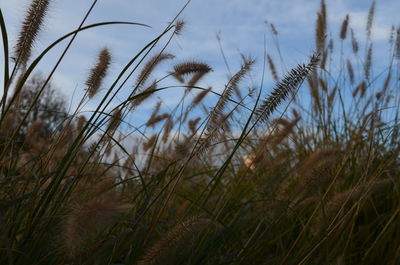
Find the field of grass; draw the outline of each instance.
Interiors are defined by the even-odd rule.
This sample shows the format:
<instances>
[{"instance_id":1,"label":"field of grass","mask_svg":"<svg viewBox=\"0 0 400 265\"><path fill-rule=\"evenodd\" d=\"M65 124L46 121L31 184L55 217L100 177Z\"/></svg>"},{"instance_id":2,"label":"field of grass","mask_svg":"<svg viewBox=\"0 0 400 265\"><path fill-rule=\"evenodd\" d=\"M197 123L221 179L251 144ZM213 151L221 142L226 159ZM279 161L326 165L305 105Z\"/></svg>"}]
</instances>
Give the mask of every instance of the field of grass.
<instances>
[{"instance_id":1,"label":"field of grass","mask_svg":"<svg viewBox=\"0 0 400 265\"><path fill-rule=\"evenodd\" d=\"M212 66L198 61L173 62L175 56L165 51L170 40L181 34L185 24L178 15L113 77L109 70L113 56L112 47L101 49L85 82L85 94L76 109L67 111L66 102L58 96L50 80L78 34L106 25L121 24L142 27L147 25L125 22L107 22L89 25L85 23L89 10L78 29L62 37L34 56L32 48L43 25L50 0L32 0L15 45L8 41L7 24L0 11L0 21L5 68L0 121L0 264L139 264L241 264L245 265L358 264L400 264L400 196L399 192L400 116L400 28L393 27L388 40L386 65L375 64L373 42L371 37L375 5L373 1L366 22L366 39L362 43L351 28L351 17L345 17L338 34L331 34L327 20L328 8L323 0L316 16L314 53L301 64L286 73L280 73L271 55L260 58L265 68L255 69L253 58L242 57L242 66L231 75L221 94L216 89L201 86L202 79L212 71ZM126 118L168 88L184 90L178 104L168 112L160 112L162 102L157 102L144 124L133 124ZM51 73L37 73L38 63L46 61L47 53L61 44L66 45ZM263 83L247 90L242 81L252 73L275 79L275 87L266 87ZM156 75L156 67L162 63L171 63L171 70L161 77ZM101 98L96 98L106 76L113 81ZM88 102L96 102L96 109L83 115L82 108ZM269 24L271 37L280 38L273 24ZM210 96L217 99L212 107L205 99ZM114 104L116 96L121 102ZM131 133L133 138L123 138Z\"/></svg>"}]
</instances>

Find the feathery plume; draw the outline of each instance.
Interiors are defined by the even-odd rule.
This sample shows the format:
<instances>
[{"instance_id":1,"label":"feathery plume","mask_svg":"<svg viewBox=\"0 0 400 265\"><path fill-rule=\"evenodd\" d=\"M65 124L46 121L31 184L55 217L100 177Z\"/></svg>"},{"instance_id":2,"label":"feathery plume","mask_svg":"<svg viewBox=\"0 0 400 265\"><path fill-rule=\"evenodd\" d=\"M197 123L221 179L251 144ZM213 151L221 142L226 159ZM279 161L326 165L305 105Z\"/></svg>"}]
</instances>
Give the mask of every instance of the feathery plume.
<instances>
[{"instance_id":1,"label":"feathery plume","mask_svg":"<svg viewBox=\"0 0 400 265\"><path fill-rule=\"evenodd\" d=\"M166 113L162 113L164 114L156 115L155 115L151 117L150 118L146 123L146 126L149 127L153 127L158 123L169 118L170 118L170 114Z\"/></svg>"},{"instance_id":2,"label":"feathery plume","mask_svg":"<svg viewBox=\"0 0 400 265\"><path fill-rule=\"evenodd\" d=\"M208 65L207 64L194 61L189 61L187 62L181 63L174 66L174 71L172 74L179 82L184 83L184 76L191 74L195 74L202 73L204 74L209 72L213 69Z\"/></svg>"},{"instance_id":3,"label":"feathery plume","mask_svg":"<svg viewBox=\"0 0 400 265\"><path fill-rule=\"evenodd\" d=\"M274 120L276 124L281 124L283 128L278 131L273 135L272 136L271 144L274 146L276 146L282 142L287 136L293 133L293 130L300 120L300 117L298 117L291 121L289 121L281 118L281 119Z\"/></svg>"},{"instance_id":4,"label":"feathery plume","mask_svg":"<svg viewBox=\"0 0 400 265\"><path fill-rule=\"evenodd\" d=\"M138 76L136 82L135 87L139 87L144 84L157 65L158 65L163 61L175 58L175 56L171 54L167 53L160 53L162 54L157 54L150 58Z\"/></svg>"},{"instance_id":5,"label":"feathery plume","mask_svg":"<svg viewBox=\"0 0 400 265\"><path fill-rule=\"evenodd\" d=\"M187 220L177 225L171 229L162 237L157 241L146 251L144 255L137 264L140 265L151 265L171 263L170 260L173 260L175 255L177 255L176 251L179 251L179 247L182 247L185 242L192 237L201 232L205 229L211 226L214 227L216 226L212 221L203 217L195 217Z\"/></svg>"},{"instance_id":6,"label":"feathery plume","mask_svg":"<svg viewBox=\"0 0 400 265\"><path fill-rule=\"evenodd\" d=\"M324 92L326 92L327 94L328 90L328 86L324 79L320 78L319 79L319 83Z\"/></svg>"},{"instance_id":7,"label":"feathery plume","mask_svg":"<svg viewBox=\"0 0 400 265\"><path fill-rule=\"evenodd\" d=\"M202 91L196 95L189 106L188 107L185 112L184 115L183 121L187 121L186 120L188 116L192 110L194 108L200 103L211 90L213 88L209 87L208 89Z\"/></svg>"},{"instance_id":8,"label":"feathery plume","mask_svg":"<svg viewBox=\"0 0 400 265\"><path fill-rule=\"evenodd\" d=\"M205 97L211 90L213 88L209 87L208 89L202 91L196 95L196 96L193 100L191 104L192 109L193 108L197 106Z\"/></svg>"},{"instance_id":9,"label":"feathery plume","mask_svg":"<svg viewBox=\"0 0 400 265\"><path fill-rule=\"evenodd\" d=\"M307 81L310 89L310 93L312 97L314 103L313 106L314 110L316 111L320 109L321 109L320 97L319 90L319 84L317 75L315 73L307 77Z\"/></svg>"},{"instance_id":10,"label":"feathery plume","mask_svg":"<svg viewBox=\"0 0 400 265\"><path fill-rule=\"evenodd\" d=\"M332 199L327 202L326 207L323 214L318 218L318 224L319 224L316 228L316 232L321 232L324 228L321 224L327 223L330 224L339 212L339 211L349 207L355 203L359 202L363 198L367 198L376 194L387 192L387 190L392 188L394 183L391 179L379 179L377 180L373 180L355 187L354 187L336 195ZM324 218L327 221L323 221Z\"/></svg>"},{"instance_id":11,"label":"feathery plume","mask_svg":"<svg viewBox=\"0 0 400 265\"><path fill-rule=\"evenodd\" d=\"M153 147L153 146L156 142L157 138L157 135L153 135L147 142L143 143L143 149L145 152L149 150L149 149Z\"/></svg>"},{"instance_id":12,"label":"feathery plume","mask_svg":"<svg viewBox=\"0 0 400 265\"><path fill-rule=\"evenodd\" d=\"M317 15L317 19L316 38L316 46L318 51L320 51L324 49L325 45L326 32L324 30L324 26L322 16L319 12Z\"/></svg>"},{"instance_id":13,"label":"feathery plume","mask_svg":"<svg viewBox=\"0 0 400 265\"><path fill-rule=\"evenodd\" d=\"M336 95L337 89L339 87L335 86L332 90L330 94L329 94L327 99L328 109L332 109L334 100Z\"/></svg>"},{"instance_id":14,"label":"feathery plume","mask_svg":"<svg viewBox=\"0 0 400 265\"><path fill-rule=\"evenodd\" d=\"M229 81L226 87L212 111L207 125L207 132L210 133L219 127L219 123L220 119L223 115L222 114L225 107L227 103L232 96L232 92L237 88L239 83L247 73L251 70L251 66L253 65L255 61L250 59L244 61L240 70L234 75L232 77Z\"/></svg>"},{"instance_id":15,"label":"feathery plume","mask_svg":"<svg viewBox=\"0 0 400 265\"><path fill-rule=\"evenodd\" d=\"M99 53L96 65L90 70L90 73L88 78L85 83L87 87L87 90L89 98L92 98L98 91L103 81L103 80L107 74L109 66L111 62L111 55L108 49L104 48Z\"/></svg>"},{"instance_id":16,"label":"feathery plume","mask_svg":"<svg viewBox=\"0 0 400 265\"><path fill-rule=\"evenodd\" d=\"M271 32L276 36L278 35L278 31L277 31L275 26L273 25L275 24L270 23Z\"/></svg>"},{"instance_id":17,"label":"feathery plume","mask_svg":"<svg viewBox=\"0 0 400 265\"><path fill-rule=\"evenodd\" d=\"M370 7L367 20L366 30L368 38L372 37L371 36L371 34L373 22L375 10L375 1L373 1Z\"/></svg>"},{"instance_id":18,"label":"feathery plume","mask_svg":"<svg viewBox=\"0 0 400 265\"><path fill-rule=\"evenodd\" d=\"M325 29L326 29L327 25L327 10L325 0L321 0L320 5L320 12L322 16Z\"/></svg>"},{"instance_id":19,"label":"feathery plume","mask_svg":"<svg viewBox=\"0 0 400 265\"><path fill-rule=\"evenodd\" d=\"M326 64L328 57L328 49L324 49L326 50L322 51L322 59L319 61L321 61L320 63L320 67L321 69L325 69Z\"/></svg>"},{"instance_id":20,"label":"feathery plume","mask_svg":"<svg viewBox=\"0 0 400 265\"><path fill-rule=\"evenodd\" d=\"M17 42L15 48L15 54L17 59L17 63L25 66L30 57L35 40L40 31L44 21L44 18L48 10L50 0L33 0L27 11L26 16L22 24L22 28L19 34Z\"/></svg>"},{"instance_id":21,"label":"feathery plume","mask_svg":"<svg viewBox=\"0 0 400 265\"><path fill-rule=\"evenodd\" d=\"M400 60L400 27L399 27L396 32L396 36L395 51L395 55L396 59Z\"/></svg>"},{"instance_id":22,"label":"feathery plume","mask_svg":"<svg viewBox=\"0 0 400 265\"><path fill-rule=\"evenodd\" d=\"M179 35L181 35L183 29L186 23L185 21L181 20L177 20L175 24L175 27L174 34Z\"/></svg>"},{"instance_id":23,"label":"feathery plume","mask_svg":"<svg viewBox=\"0 0 400 265\"><path fill-rule=\"evenodd\" d=\"M244 60L241 68L236 74L231 77L222 94L219 98L216 104L210 113L206 126L205 131L204 137L200 138L197 153L201 153L211 146L209 145L218 134L219 130L224 126L226 127L228 124L228 119L231 115L224 115L223 112L229 100L231 99L233 91L238 88L238 84L243 78L250 70L255 61L253 59L249 59L243 58Z\"/></svg>"},{"instance_id":24,"label":"feathery plume","mask_svg":"<svg viewBox=\"0 0 400 265\"><path fill-rule=\"evenodd\" d=\"M319 186L328 180L328 179L321 176L327 169L334 167L340 158L340 156L344 152L337 148L332 148L328 149L319 149L314 152L304 159L299 165L297 169L302 178L304 182L303 181L304 186L311 188Z\"/></svg>"},{"instance_id":25,"label":"feathery plume","mask_svg":"<svg viewBox=\"0 0 400 265\"><path fill-rule=\"evenodd\" d=\"M372 63L372 50L373 52L372 46L372 42L369 47L365 61L365 66L364 70L365 78L368 80L370 76L371 69Z\"/></svg>"},{"instance_id":26,"label":"feathery plume","mask_svg":"<svg viewBox=\"0 0 400 265\"><path fill-rule=\"evenodd\" d=\"M392 25L391 28L389 37L389 41L388 41L391 46L393 44L396 32L396 29L394 25Z\"/></svg>"},{"instance_id":27,"label":"feathery plume","mask_svg":"<svg viewBox=\"0 0 400 265\"><path fill-rule=\"evenodd\" d=\"M320 6L320 10L317 14L316 31L316 43L317 51L321 52L325 47L325 43L327 28L327 18L326 5L324 0L321 0Z\"/></svg>"},{"instance_id":28,"label":"feathery plume","mask_svg":"<svg viewBox=\"0 0 400 265\"><path fill-rule=\"evenodd\" d=\"M150 97L155 91L157 88L157 83L155 80L150 86L145 89L140 93L142 95L139 95L134 99L131 101L131 105L130 110L133 110L144 101Z\"/></svg>"},{"instance_id":29,"label":"feathery plume","mask_svg":"<svg viewBox=\"0 0 400 265\"><path fill-rule=\"evenodd\" d=\"M352 46L353 53L356 54L358 53L359 47L358 42L355 36L354 30L352 28L351 30Z\"/></svg>"},{"instance_id":30,"label":"feathery plume","mask_svg":"<svg viewBox=\"0 0 400 265\"><path fill-rule=\"evenodd\" d=\"M381 91L384 93L386 92L386 91L389 86L391 79L392 76L392 72L390 71L389 70L387 75Z\"/></svg>"},{"instance_id":31,"label":"feathery plume","mask_svg":"<svg viewBox=\"0 0 400 265\"><path fill-rule=\"evenodd\" d=\"M354 90L352 94L354 98L356 95L357 97L357 95L360 91L361 95L361 99L364 95L366 90L366 82L364 81L362 81Z\"/></svg>"},{"instance_id":32,"label":"feathery plume","mask_svg":"<svg viewBox=\"0 0 400 265\"><path fill-rule=\"evenodd\" d=\"M150 117L146 123L147 125L147 122L151 120L157 116L161 108L161 106L162 102L160 101L158 101L154 107L154 108L150 116Z\"/></svg>"},{"instance_id":33,"label":"feathery plume","mask_svg":"<svg viewBox=\"0 0 400 265\"><path fill-rule=\"evenodd\" d=\"M169 117L165 125L162 139L163 142L166 143L168 139L172 129L174 125L173 121L171 117Z\"/></svg>"},{"instance_id":34,"label":"feathery plume","mask_svg":"<svg viewBox=\"0 0 400 265\"><path fill-rule=\"evenodd\" d=\"M354 72L352 64L350 60L348 58L347 63L347 68L349 77L351 84L354 84Z\"/></svg>"},{"instance_id":35,"label":"feathery plume","mask_svg":"<svg viewBox=\"0 0 400 265\"><path fill-rule=\"evenodd\" d=\"M267 58L268 62L271 73L275 81L278 81L279 79L279 77L277 73L275 65L272 59L268 53Z\"/></svg>"},{"instance_id":36,"label":"feathery plume","mask_svg":"<svg viewBox=\"0 0 400 265\"><path fill-rule=\"evenodd\" d=\"M65 241L66 245L73 255L89 237L93 236L101 232L119 216L123 211L127 209L127 205L122 205L115 197L109 196L102 196L100 197L94 198L84 203L76 204L73 208L71 212L67 217L66 222Z\"/></svg>"},{"instance_id":37,"label":"feathery plume","mask_svg":"<svg viewBox=\"0 0 400 265\"><path fill-rule=\"evenodd\" d=\"M199 72L195 74L194 74L192 78L189 80L188 85L189 86L195 86L203 76L206 76L204 75L208 72Z\"/></svg>"},{"instance_id":38,"label":"feathery plume","mask_svg":"<svg viewBox=\"0 0 400 265\"><path fill-rule=\"evenodd\" d=\"M84 127L87 122L86 118L84 117L86 116L80 115L77 119L77 126L76 126L78 131L81 131Z\"/></svg>"},{"instance_id":39,"label":"feathery plume","mask_svg":"<svg viewBox=\"0 0 400 265\"><path fill-rule=\"evenodd\" d=\"M197 125L201 119L201 117L197 117L196 119L189 120L188 123L189 128L193 135L194 134L196 133Z\"/></svg>"},{"instance_id":40,"label":"feathery plume","mask_svg":"<svg viewBox=\"0 0 400 265\"><path fill-rule=\"evenodd\" d=\"M265 122L280 103L288 97L289 93L294 93L297 88L301 85L305 78L316 68L319 61L319 55L313 54L308 65L299 65L295 68L290 71L288 75L280 82L276 86L270 96L266 98L256 110L255 117L256 121L260 120L261 122Z\"/></svg>"},{"instance_id":41,"label":"feathery plume","mask_svg":"<svg viewBox=\"0 0 400 265\"><path fill-rule=\"evenodd\" d=\"M114 110L112 116L111 116L109 124L107 130L108 132L112 132L116 130L119 125L121 121L122 115L121 110L122 109L118 108Z\"/></svg>"},{"instance_id":42,"label":"feathery plume","mask_svg":"<svg viewBox=\"0 0 400 265\"><path fill-rule=\"evenodd\" d=\"M340 37L342 40L346 39L347 31L349 23L349 16L348 13L343 21L341 26Z\"/></svg>"}]
</instances>

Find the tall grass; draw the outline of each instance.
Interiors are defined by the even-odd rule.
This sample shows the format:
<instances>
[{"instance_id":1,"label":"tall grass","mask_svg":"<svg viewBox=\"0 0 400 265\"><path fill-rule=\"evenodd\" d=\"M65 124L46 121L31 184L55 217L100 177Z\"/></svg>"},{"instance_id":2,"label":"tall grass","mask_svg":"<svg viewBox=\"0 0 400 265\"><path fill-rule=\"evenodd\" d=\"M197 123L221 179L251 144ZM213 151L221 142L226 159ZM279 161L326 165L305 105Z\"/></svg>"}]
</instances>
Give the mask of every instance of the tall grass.
<instances>
[{"instance_id":1,"label":"tall grass","mask_svg":"<svg viewBox=\"0 0 400 265\"><path fill-rule=\"evenodd\" d=\"M255 69L253 58L242 57L242 66L230 77L221 93L211 87L202 87L204 77L212 74L212 65L197 61L174 61L175 56L166 51L171 40L183 31L184 23L178 15L115 74L109 68L112 63L113 47L101 47L84 85L85 93L76 109L66 111L65 102L58 98L50 81L77 35L93 28L111 25L148 26L134 22L106 22L89 25L84 23L98 1L93 2L77 29L61 37L37 55L32 50L51 1L32 0L16 44L8 44L7 24L0 12L5 67L0 123L0 264L354 264L399 264L399 175L399 90L400 29L393 28L388 44L390 48L388 65L381 69L374 64L373 26L375 6L373 1L366 22L364 55L352 26L352 16L346 15L339 29L331 29L328 24L329 7L322 0L315 27L315 51L306 64L297 66L287 73L279 72L273 55L265 53L263 70ZM141 124L129 117L160 92L182 90L177 104L165 112L162 101L157 102L145 123ZM263 81L267 65L277 85L263 92L264 83L246 91L243 82L250 72L260 73ZM52 71L43 75L35 74L38 63L46 60L49 51L63 42L68 42ZM171 70L160 77L155 70L162 63L168 64ZM89 102L96 102L96 108L83 116L82 108ZM278 45L279 31L270 23L272 36ZM305 98L298 98L298 89L309 92ZM217 103L213 106L206 103L212 96ZM106 76L113 81L109 85L103 81ZM99 99L99 90L106 87Z\"/></svg>"}]
</instances>

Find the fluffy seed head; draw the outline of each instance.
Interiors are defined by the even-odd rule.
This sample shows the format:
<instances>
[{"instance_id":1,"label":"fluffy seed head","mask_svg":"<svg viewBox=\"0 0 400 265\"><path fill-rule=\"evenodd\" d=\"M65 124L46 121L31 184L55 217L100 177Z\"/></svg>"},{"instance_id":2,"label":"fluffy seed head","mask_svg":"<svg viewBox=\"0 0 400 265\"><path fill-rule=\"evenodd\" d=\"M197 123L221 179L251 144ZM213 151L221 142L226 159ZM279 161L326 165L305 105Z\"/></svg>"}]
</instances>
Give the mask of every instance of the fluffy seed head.
<instances>
[{"instance_id":1,"label":"fluffy seed head","mask_svg":"<svg viewBox=\"0 0 400 265\"><path fill-rule=\"evenodd\" d=\"M177 253L174 251L179 251L179 247L186 243L191 238L205 229L209 227L217 227L211 220L201 217L193 217L177 225L168 231L157 241L149 248L145 252L145 253L137 264L142 265L171 264L171 258L172 260Z\"/></svg>"},{"instance_id":2,"label":"fluffy seed head","mask_svg":"<svg viewBox=\"0 0 400 265\"><path fill-rule=\"evenodd\" d=\"M395 51L395 56L397 60L400 60L400 27L399 27L396 32L396 41L395 46L396 44Z\"/></svg>"},{"instance_id":3,"label":"fluffy seed head","mask_svg":"<svg viewBox=\"0 0 400 265\"><path fill-rule=\"evenodd\" d=\"M244 61L240 70L236 74L232 76L214 108L210 115L209 121L207 125L207 132L210 133L220 126L219 122L223 116L223 112L229 100L231 99L233 91L238 88L239 83L250 70L255 61L250 59Z\"/></svg>"},{"instance_id":4,"label":"fluffy seed head","mask_svg":"<svg viewBox=\"0 0 400 265\"><path fill-rule=\"evenodd\" d=\"M347 14L343 22L342 23L340 34L340 38L343 40L346 39L347 31L349 23L349 15Z\"/></svg>"},{"instance_id":5,"label":"fluffy seed head","mask_svg":"<svg viewBox=\"0 0 400 265\"><path fill-rule=\"evenodd\" d=\"M142 91L140 95L138 93L138 96L131 101L131 110L133 110L144 101L150 97L155 91L157 88L157 83L155 80L151 85Z\"/></svg>"},{"instance_id":6,"label":"fluffy seed head","mask_svg":"<svg viewBox=\"0 0 400 265\"><path fill-rule=\"evenodd\" d=\"M153 127L158 123L169 118L170 118L170 114L166 113L162 113L164 114L156 115L154 116L149 119L146 124L147 127Z\"/></svg>"},{"instance_id":7,"label":"fluffy seed head","mask_svg":"<svg viewBox=\"0 0 400 265\"><path fill-rule=\"evenodd\" d=\"M144 84L157 65L166 60L173 59L175 56L171 54L167 53L160 53L162 54L157 54L152 57L146 64L141 72L137 78L136 85L136 87L139 87Z\"/></svg>"},{"instance_id":8,"label":"fluffy seed head","mask_svg":"<svg viewBox=\"0 0 400 265\"><path fill-rule=\"evenodd\" d=\"M196 133L197 125L201 119L201 117L198 117L194 119L188 121L188 125L190 130L192 133L193 134L195 134Z\"/></svg>"},{"instance_id":9,"label":"fluffy seed head","mask_svg":"<svg viewBox=\"0 0 400 265\"><path fill-rule=\"evenodd\" d=\"M375 1L373 1L370 7L368 15L367 23L366 28L368 38L369 37L371 36L372 26L374 17L375 9Z\"/></svg>"},{"instance_id":10,"label":"fluffy seed head","mask_svg":"<svg viewBox=\"0 0 400 265\"><path fill-rule=\"evenodd\" d=\"M109 125L107 131L109 132L113 132L118 127L121 122L122 115L121 110L119 107L118 109L114 110L110 120Z\"/></svg>"},{"instance_id":11,"label":"fluffy seed head","mask_svg":"<svg viewBox=\"0 0 400 265\"><path fill-rule=\"evenodd\" d=\"M207 66L207 64L194 61L190 61L182 63L181 63L174 66L174 71L172 75L176 78L179 82L184 83L184 76L192 74L196 75L197 74L203 74L203 75L213 70L212 69L208 64ZM199 77L196 78L200 79ZM192 82L190 83L193 83L193 79Z\"/></svg>"},{"instance_id":12,"label":"fluffy seed head","mask_svg":"<svg viewBox=\"0 0 400 265\"><path fill-rule=\"evenodd\" d=\"M372 44L370 44L365 61L365 66L364 70L365 78L368 80L370 76L372 64L372 50L373 52Z\"/></svg>"},{"instance_id":13,"label":"fluffy seed head","mask_svg":"<svg viewBox=\"0 0 400 265\"><path fill-rule=\"evenodd\" d=\"M256 114L255 117L256 121L260 121L263 122L267 121L269 117L282 101L286 99L289 95L289 93L293 93L300 86L304 80L316 67L319 61L319 55L314 54L307 65L299 65L295 68L291 70L287 76L280 82L276 86L270 96L266 98L256 110Z\"/></svg>"},{"instance_id":14,"label":"fluffy seed head","mask_svg":"<svg viewBox=\"0 0 400 265\"><path fill-rule=\"evenodd\" d=\"M35 40L40 31L44 21L44 18L48 10L50 0L33 0L30 6L27 11L26 16L22 24L22 28L19 34L16 46L15 47L15 55L17 59L17 63L20 65L26 65L26 64L30 57Z\"/></svg>"},{"instance_id":15,"label":"fluffy seed head","mask_svg":"<svg viewBox=\"0 0 400 265\"><path fill-rule=\"evenodd\" d=\"M186 23L185 21L181 20L177 20L175 24L175 28L174 32L176 35L180 35L181 34L184 27Z\"/></svg>"},{"instance_id":16,"label":"fluffy seed head","mask_svg":"<svg viewBox=\"0 0 400 265\"><path fill-rule=\"evenodd\" d=\"M351 29L352 45L352 49L354 54L357 54L359 49L358 41L357 40L355 36L354 31L355 30Z\"/></svg>"},{"instance_id":17,"label":"fluffy seed head","mask_svg":"<svg viewBox=\"0 0 400 265\"><path fill-rule=\"evenodd\" d=\"M354 72L352 64L350 60L347 60L347 68L349 77L351 84L354 84Z\"/></svg>"},{"instance_id":18,"label":"fluffy seed head","mask_svg":"<svg viewBox=\"0 0 400 265\"><path fill-rule=\"evenodd\" d=\"M87 78L85 85L86 83L89 98L91 98L98 92L103 80L107 74L109 66L111 62L111 55L108 49L104 48L99 53L96 65L90 70L90 73L88 79Z\"/></svg>"},{"instance_id":19,"label":"fluffy seed head","mask_svg":"<svg viewBox=\"0 0 400 265\"><path fill-rule=\"evenodd\" d=\"M118 217L127 207L126 205L122 205L116 198L109 196L101 196L103 197L94 198L84 203L75 205L66 220L65 241L67 247L73 255L76 250L79 249L84 242L89 237L101 232L108 225Z\"/></svg>"},{"instance_id":20,"label":"fluffy seed head","mask_svg":"<svg viewBox=\"0 0 400 265\"><path fill-rule=\"evenodd\" d=\"M196 96L193 100L191 104L192 107L194 107L198 105L205 97L211 90L211 87L210 87L207 89L202 91L197 95Z\"/></svg>"},{"instance_id":21,"label":"fluffy seed head","mask_svg":"<svg viewBox=\"0 0 400 265\"><path fill-rule=\"evenodd\" d=\"M267 59L271 73L275 81L278 81L279 79L279 77L277 73L275 65L270 55L268 53L267 58Z\"/></svg>"}]
</instances>

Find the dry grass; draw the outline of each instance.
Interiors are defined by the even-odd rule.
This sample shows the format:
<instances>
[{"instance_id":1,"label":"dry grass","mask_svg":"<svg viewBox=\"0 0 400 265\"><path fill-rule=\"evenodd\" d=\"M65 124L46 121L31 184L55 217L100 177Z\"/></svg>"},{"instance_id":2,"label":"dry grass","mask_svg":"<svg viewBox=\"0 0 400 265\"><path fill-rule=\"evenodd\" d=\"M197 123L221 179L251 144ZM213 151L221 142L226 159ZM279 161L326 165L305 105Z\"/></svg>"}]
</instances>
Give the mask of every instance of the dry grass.
<instances>
[{"instance_id":1,"label":"dry grass","mask_svg":"<svg viewBox=\"0 0 400 265\"><path fill-rule=\"evenodd\" d=\"M75 109L68 110L66 101L58 96L46 75L35 75L36 65L32 48L43 25L50 1L33 0L27 12L14 52L20 58L9 63L15 70L5 74L5 100L1 101L0 139L0 264L290 264L399 264L399 201L398 182L400 144L399 98L394 96L399 86L400 30L392 27L389 43L390 57L387 66L379 70L373 41L374 1L366 18L366 44L357 41L351 16L347 14L337 31L328 26L329 6L322 0L317 16L315 31L315 52L307 63L296 66L286 74L277 70L286 68L278 45L279 61L272 61L275 56L267 54L264 63L276 84L269 92L259 90L262 85L246 90L250 77L262 73L253 59L242 56L242 66L227 81L223 90L205 85L205 77L214 73L208 62L178 59L166 51L171 39L182 33L185 22L176 18L140 53L134 55L118 73L110 70L112 47L102 49L82 88L88 91ZM163 91L177 97L175 106L166 104ZM273 24L268 22L271 38L278 44L278 32ZM82 112L88 102L96 106L92 112ZM163 74L155 70L162 62L167 69ZM151 99L155 104L152 112L145 111ZM167 39L165 46L160 45L159 39ZM113 81L104 83L106 75ZM101 88L101 99L95 98ZM0 20L3 29L8 26Z\"/></svg>"}]
</instances>

